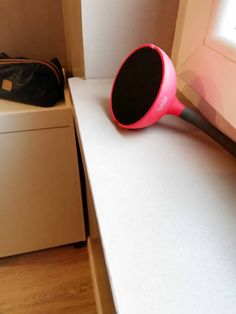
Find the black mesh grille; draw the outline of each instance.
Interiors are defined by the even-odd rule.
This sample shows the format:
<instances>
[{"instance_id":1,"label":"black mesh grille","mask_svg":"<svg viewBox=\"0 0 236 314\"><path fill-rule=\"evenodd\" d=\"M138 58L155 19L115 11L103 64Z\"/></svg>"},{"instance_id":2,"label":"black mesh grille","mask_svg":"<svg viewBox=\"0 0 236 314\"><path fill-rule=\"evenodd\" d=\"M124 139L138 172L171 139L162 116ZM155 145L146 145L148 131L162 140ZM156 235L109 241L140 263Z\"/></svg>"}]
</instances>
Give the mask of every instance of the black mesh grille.
<instances>
[{"instance_id":1,"label":"black mesh grille","mask_svg":"<svg viewBox=\"0 0 236 314\"><path fill-rule=\"evenodd\" d=\"M148 47L144 47L136 51L126 60L119 73L116 79L112 95L112 108L114 116L121 124L128 125L138 121L148 112L156 97L160 87L162 79L162 62L159 53L154 49Z\"/></svg>"}]
</instances>

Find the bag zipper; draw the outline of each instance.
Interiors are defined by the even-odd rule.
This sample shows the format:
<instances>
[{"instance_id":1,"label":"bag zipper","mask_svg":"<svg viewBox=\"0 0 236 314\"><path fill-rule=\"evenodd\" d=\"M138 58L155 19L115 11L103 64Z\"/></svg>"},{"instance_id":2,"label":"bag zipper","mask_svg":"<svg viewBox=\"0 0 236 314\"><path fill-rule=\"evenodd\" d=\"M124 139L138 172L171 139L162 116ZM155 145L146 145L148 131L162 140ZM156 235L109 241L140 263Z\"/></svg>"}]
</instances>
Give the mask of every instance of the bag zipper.
<instances>
[{"instance_id":1,"label":"bag zipper","mask_svg":"<svg viewBox=\"0 0 236 314\"><path fill-rule=\"evenodd\" d=\"M12 64L31 63L35 63L42 64L47 66L53 71L57 78L59 84L61 84L61 79L60 81L61 74L58 69L56 65L53 63L49 61L43 61L27 59L10 59L12 58L6 59L1 59L0 57L0 64Z\"/></svg>"}]
</instances>

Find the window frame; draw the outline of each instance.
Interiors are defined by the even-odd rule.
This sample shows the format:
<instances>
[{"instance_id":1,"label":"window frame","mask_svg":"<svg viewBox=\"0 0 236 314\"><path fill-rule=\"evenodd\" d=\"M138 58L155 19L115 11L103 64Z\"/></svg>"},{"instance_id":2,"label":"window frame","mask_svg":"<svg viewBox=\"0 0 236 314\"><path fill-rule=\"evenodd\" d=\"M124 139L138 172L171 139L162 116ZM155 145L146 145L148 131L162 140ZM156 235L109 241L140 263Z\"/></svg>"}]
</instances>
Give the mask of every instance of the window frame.
<instances>
[{"instance_id":1,"label":"window frame","mask_svg":"<svg viewBox=\"0 0 236 314\"><path fill-rule=\"evenodd\" d=\"M175 65L176 69L178 84L178 89L182 95L186 97L217 127L231 138L236 141L236 90L233 82L236 82L236 63L220 52L210 46L206 39L211 25L211 21L213 12L218 0L197 0L180 0L178 15L172 54L172 59Z\"/></svg>"},{"instance_id":2,"label":"window frame","mask_svg":"<svg viewBox=\"0 0 236 314\"><path fill-rule=\"evenodd\" d=\"M223 24L223 19L226 19L226 15L224 18L223 14L225 9L226 12L226 1L233 1L231 0L215 0L213 4L213 6L210 19L208 28L205 40L205 45L215 50L227 58L231 59L234 62L236 62L236 39L235 42L220 31L220 27L219 24ZM233 36L236 38L235 36L236 32L235 28ZM236 9L236 2L233 2L233 3Z\"/></svg>"}]
</instances>

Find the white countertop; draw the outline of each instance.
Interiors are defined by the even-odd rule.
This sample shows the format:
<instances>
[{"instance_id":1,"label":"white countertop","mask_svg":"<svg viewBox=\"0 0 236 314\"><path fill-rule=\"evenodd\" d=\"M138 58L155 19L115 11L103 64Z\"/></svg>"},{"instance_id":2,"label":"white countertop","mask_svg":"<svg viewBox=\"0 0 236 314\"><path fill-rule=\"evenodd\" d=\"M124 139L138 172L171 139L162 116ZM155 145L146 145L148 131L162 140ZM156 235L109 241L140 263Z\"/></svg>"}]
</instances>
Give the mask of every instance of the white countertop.
<instances>
[{"instance_id":1,"label":"white countertop","mask_svg":"<svg viewBox=\"0 0 236 314\"><path fill-rule=\"evenodd\" d=\"M69 83L75 108L86 165L92 192L114 299L118 314L236 314L236 160L206 136L176 117L166 116L157 124L142 130L124 130L116 127L111 120L109 106L111 80L84 80L77 78L70 78Z\"/></svg>"}]
</instances>

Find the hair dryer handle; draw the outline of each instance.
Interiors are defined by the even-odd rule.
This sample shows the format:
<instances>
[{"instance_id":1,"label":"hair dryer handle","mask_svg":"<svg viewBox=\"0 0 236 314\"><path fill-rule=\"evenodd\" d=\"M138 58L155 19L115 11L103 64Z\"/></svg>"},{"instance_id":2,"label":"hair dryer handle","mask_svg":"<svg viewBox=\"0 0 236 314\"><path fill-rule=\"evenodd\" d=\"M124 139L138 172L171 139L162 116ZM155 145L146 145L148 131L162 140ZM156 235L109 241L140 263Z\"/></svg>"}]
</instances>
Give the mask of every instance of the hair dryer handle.
<instances>
[{"instance_id":1,"label":"hair dryer handle","mask_svg":"<svg viewBox=\"0 0 236 314\"><path fill-rule=\"evenodd\" d=\"M196 112L188 108L185 108L179 116L184 120L192 124L204 132L222 146L227 150L235 157L236 157L236 143L224 134L211 124L211 123L201 116Z\"/></svg>"}]
</instances>

